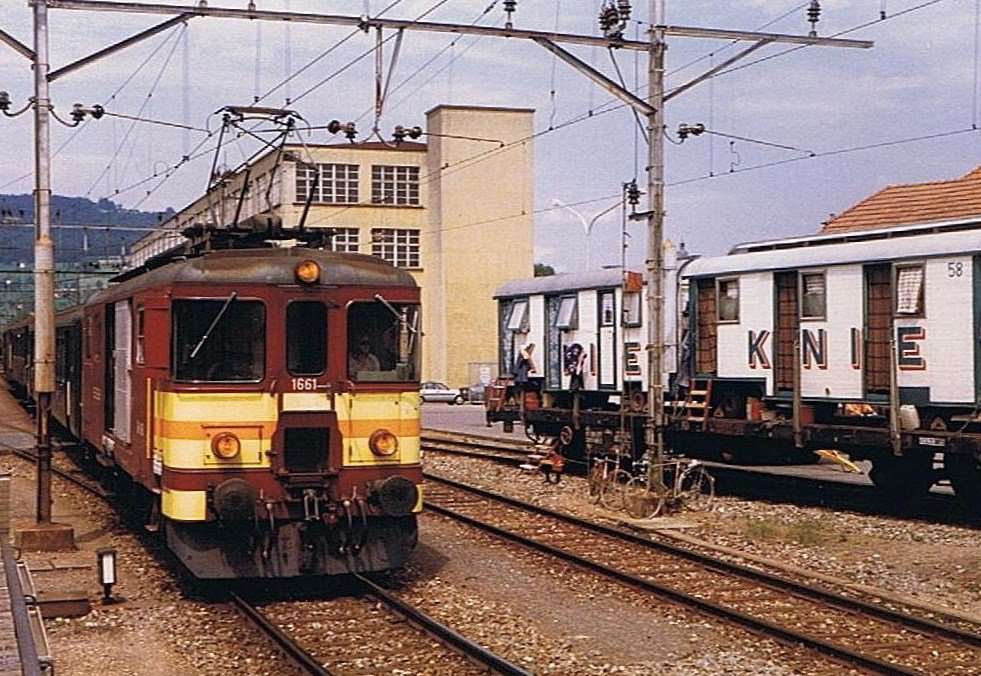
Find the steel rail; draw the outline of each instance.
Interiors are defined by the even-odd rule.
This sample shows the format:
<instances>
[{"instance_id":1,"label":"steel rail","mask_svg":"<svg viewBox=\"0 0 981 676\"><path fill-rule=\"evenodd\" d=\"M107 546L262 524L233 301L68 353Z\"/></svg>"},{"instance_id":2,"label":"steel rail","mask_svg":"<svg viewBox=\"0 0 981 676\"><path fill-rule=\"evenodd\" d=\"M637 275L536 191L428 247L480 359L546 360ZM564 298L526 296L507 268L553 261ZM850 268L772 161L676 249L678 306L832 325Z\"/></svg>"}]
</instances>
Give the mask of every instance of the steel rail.
<instances>
[{"instance_id":1,"label":"steel rail","mask_svg":"<svg viewBox=\"0 0 981 676\"><path fill-rule=\"evenodd\" d=\"M496 674L507 676L531 676L529 672L510 662L427 615L370 580L358 574L352 575L367 589L369 594L379 599L392 610L405 618L411 624L438 641L460 652L468 659Z\"/></svg>"},{"instance_id":2,"label":"steel rail","mask_svg":"<svg viewBox=\"0 0 981 676\"><path fill-rule=\"evenodd\" d=\"M975 647L981 646L981 635L925 620L896 613L883 608L732 563L723 561L662 542L652 541L624 531L594 523L443 478L427 475L427 479L510 506L647 548L682 558L717 572L737 575L754 582L847 611L865 614L931 635L965 643ZM434 503L435 496L429 493L426 507L436 512L528 547L570 562L628 584L744 626L790 644L802 644L844 662L882 673L920 673L915 670L876 658L773 623L657 583L599 562L478 520Z\"/></svg>"},{"instance_id":3,"label":"steel rail","mask_svg":"<svg viewBox=\"0 0 981 676\"><path fill-rule=\"evenodd\" d=\"M254 606L234 592L230 592L231 603L240 612L256 627L272 640L276 647L298 666L307 673L319 676L331 676L332 672L327 669L310 654L301 647L271 622Z\"/></svg>"}]
</instances>

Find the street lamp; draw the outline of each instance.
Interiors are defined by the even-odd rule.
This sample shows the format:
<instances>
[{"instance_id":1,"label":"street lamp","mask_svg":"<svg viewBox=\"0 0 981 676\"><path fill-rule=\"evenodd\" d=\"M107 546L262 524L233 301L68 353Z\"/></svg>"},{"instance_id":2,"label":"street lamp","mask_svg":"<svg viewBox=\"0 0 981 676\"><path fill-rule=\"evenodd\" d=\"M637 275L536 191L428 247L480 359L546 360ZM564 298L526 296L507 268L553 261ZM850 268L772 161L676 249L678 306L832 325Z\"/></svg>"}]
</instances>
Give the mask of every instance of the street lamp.
<instances>
[{"instance_id":1,"label":"street lamp","mask_svg":"<svg viewBox=\"0 0 981 676\"><path fill-rule=\"evenodd\" d=\"M588 220L577 210L569 206L557 198L552 198L552 205L566 209L575 215L580 221L584 229L585 235L585 270L588 270L590 266L590 240L591 230L599 218L621 205L619 200L607 208L601 211Z\"/></svg>"}]
</instances>

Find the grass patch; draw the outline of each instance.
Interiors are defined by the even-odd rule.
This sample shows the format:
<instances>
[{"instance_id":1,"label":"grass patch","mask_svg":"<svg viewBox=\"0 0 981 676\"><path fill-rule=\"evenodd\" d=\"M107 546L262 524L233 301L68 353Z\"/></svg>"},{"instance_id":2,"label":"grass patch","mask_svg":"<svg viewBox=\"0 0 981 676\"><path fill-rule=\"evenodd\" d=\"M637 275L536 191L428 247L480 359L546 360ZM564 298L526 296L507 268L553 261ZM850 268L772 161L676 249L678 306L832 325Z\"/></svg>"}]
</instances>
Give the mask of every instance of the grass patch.
<instances>
[{"instance_id":1,"label":"grass patch","mask_svg":"<svg viewBox=\"0 0 981 676\"><path fill-rule=\"evenodd\" d=\"M845 535L839 533L819 519L809 518L804 520L791 523L784 523L769 519L747 519L744 528L745 537L754 542L762 541L769 542L793 542L803 546L819 546L832 542L843 542L847 539Z\"/></svg>"}]
</instances>

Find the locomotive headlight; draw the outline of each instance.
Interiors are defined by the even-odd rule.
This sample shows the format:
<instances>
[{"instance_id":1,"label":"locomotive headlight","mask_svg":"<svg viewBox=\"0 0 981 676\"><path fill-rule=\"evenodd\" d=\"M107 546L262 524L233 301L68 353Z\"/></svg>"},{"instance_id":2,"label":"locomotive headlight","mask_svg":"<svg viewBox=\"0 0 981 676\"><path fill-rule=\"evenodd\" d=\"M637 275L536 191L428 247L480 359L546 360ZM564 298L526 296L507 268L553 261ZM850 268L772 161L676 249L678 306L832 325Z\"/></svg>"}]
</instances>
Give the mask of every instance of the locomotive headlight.
<instances>
[{"instance_id":1,"label":"locomotive headlight","mask_svg":"<svg viewBox=\"0 0 981 676\"><path fill-rule=\"evenodd\" d=\"M370 449L375 455L382 456L390 456L396 453L399 447L398 438L386 429L379 429L374 432L369 439L369 445Z\"/></svg>"},{"instance_id":2,"label":"locomotive headlight","mask_svg":"<svg viewBox=\"0 0 981 676\"><path fill-rule=\"evenodd\" d=\"M240 453L241 447L241 443L237 436L229 431L217 434L212 440L211 445L212 452L216 457L227 460L234 458Z\"/></svg>"},{"instance_id":3,"label":"locomotive headlight","mask_svg":"<svg viewBox=\"0 0 981 676\"><path fill-rule=\"evenodd\" d=\"M308 259L301 262L296 266L295 273L300 282L307 284L312 284L318 281L320 277L320 266L317 262Z\"/></svg>"}]
</instances>

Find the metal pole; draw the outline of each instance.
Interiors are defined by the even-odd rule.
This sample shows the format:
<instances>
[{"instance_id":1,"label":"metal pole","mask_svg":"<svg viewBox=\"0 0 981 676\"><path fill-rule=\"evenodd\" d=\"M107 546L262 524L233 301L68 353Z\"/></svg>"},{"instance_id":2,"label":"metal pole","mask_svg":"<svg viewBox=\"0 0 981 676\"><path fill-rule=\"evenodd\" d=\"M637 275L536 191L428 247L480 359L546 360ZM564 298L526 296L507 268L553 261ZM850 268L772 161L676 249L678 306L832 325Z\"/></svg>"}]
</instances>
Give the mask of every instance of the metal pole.
<instances>
[{"instance_id":1,"label":"metal pole","mask_svg":"<svg viewBox=\"0 0 981 676\"><path fill-rule=\"evenodd\" d=\"M54 357L55 347L54 324L54 246L51 234L50 211L50 102L47 76L49 71L47 0L34 0L35 53L34 67L35 85L35 136L36 150L35 231L35 311L34 384L37 402L37 523L50 524L52 515L50 415L51 395L54 390Z\"/></svg>"},{"instance_id":2,"label":"metal pole","mask_svg":"<svg viewBox=\"0 0 981 676\"><path fill-rule=\"evenodd\" d=\"M649 213L648 296L647 301L650 321L648 328L648 418L646 428L646 443L655 467L660 467L664 459L663 410L664 406L663 377L663 335L664 331L663 306L664 265L663 261L664 177L663 114L664 90L665 14L664 0L650 0L650 14L653 24L650 35L649 78L649 93L648 102L653 111L647 115L649 144L648 181Z\"/></svg>"}]
</instances>

